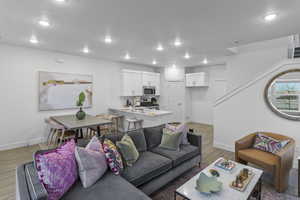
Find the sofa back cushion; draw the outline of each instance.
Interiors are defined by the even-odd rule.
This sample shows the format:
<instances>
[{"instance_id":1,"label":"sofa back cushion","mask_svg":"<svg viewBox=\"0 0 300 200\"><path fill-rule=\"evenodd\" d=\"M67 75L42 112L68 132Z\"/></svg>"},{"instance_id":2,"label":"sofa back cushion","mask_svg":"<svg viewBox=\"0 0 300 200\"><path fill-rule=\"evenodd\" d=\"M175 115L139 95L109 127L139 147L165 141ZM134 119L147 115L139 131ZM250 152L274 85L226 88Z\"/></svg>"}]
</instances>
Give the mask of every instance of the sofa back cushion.
<instances>
[{"instance_id":1,"label":"sofa back cushion","mask_svg":"<svg viewBox=\"0 0 300 200\"><path fill-rule=\"evenodd\" d=\"M33 163L29 163L25 165L24 166L26 181L27 185L29 194L32 200L47 200L48 198L48 194L44 186L40 181L36 170ZM22 196L25 194L19 194ZM26 187L24 184L23 187Z\"/></svg>"},{"instance_id":2,"label":"sofa back cushion","mask_svg":"<svg viewBox=\"0 0 300 200\"><path fill-rule=\"evenodd\" d=\"M152 149L160 145L162 137L163 129L164 127L165 129L165 125L159 125L154 127L144 128L144 133L147 145L148 150Z\"/></svg>"},{"instance_id":3,"label":"sofa back cushion","mask_svg":"<svg viewBox=\"0 0 300 200\"><path fill-rule=\"evenodd\" d=\"M102 144L106 138L107 139L114 143L115 145L116 143L116 142L121 140L123 136L123 134L119 133L115 133L117 134L107 134L103 136L105 137L100 139L103 139Z\"/></svg>"},{"instance_id":4,"label":"sofa back cushion","mask_svg":"<svg viewBox=\"0 0 300 200\"><path fill-rule=\"evenodd\" d=\"M142 129L137 129L139 130L135 130L127 132L128 136L130 136L134 143L136 147L139 152L143 152L147 151L147 145L144 133L144 130Z\"/></svg>"}]
</instances>

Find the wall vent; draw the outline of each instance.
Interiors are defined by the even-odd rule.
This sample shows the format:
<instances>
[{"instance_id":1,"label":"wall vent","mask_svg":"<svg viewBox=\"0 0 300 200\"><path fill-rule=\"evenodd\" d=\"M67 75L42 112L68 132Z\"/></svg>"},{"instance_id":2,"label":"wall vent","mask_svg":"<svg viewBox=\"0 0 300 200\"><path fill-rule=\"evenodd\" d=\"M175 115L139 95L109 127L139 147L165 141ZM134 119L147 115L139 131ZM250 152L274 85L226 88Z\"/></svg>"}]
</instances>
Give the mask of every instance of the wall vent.
<instances>
[{"instance_id":1,"label":"wall vent","mask_svg":"<svg viewBox=\"0 0 300 200\"><path fill-rule=\"evenodd\" d=\"M294 49L294 56L292 57L296 58L300 58L300 47L298 47Z\"/></svg>"}]
</instances>

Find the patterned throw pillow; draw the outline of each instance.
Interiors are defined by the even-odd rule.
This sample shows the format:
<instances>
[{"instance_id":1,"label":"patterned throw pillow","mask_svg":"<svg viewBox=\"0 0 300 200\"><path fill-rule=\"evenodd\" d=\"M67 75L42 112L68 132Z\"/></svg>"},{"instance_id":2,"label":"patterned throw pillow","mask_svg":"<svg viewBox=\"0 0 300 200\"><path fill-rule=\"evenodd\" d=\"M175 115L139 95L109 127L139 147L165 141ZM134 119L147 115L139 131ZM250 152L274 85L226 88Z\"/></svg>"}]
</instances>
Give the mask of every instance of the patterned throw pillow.
<instances>
[{"instance_id":1,"label":"patterned throw pillow","mask_svg":"<svg viewBox=\"0 0 300 200\"><path fill-rule=\"evenodd\" d=\"M257 134L255 138L255 141L253 147L260 150L272 153L275 153L281 150L288 142L284 141L280 141L268 136L261 134Z\"/></svg>"},{"instance_id":2,"label":"patterned throw pillow","mask_svg":"<svg viewBox=\"0 0 300 200\"><path fill-rule=\"evenodd\" d=\"M100 142L97 137L93 137L89 143L86 147L87 148L76 147L75 151L75 155L78 166L79 174L82 184L84 188L87 188L91 186L101 178L105 173L107 169L106 157L103 151L102 146Z\"/></svg>"},{"instance_id":3,"label":"patterned throw pillow","mask_svg":"<svg viewBox=\"0 0 300 200\"><path fill-rule=\"evenodd\" d=\"M118 151L116 146L115 146L113 142L107 139L105 139L103 143L103 148L106 158L108 164L111 170L114 174L119 175L120 173L123 169L124 168L123 165L121 156Z\"/></svg>"},{"instance_id":4,"label":"patterned throw pillow","mask_svg":"<svg viewBox=\"0 0 300 200\"><path fill-rule=\"evenodd\" d=\"M65 192L67 192L69 189L76 181L78 176L77 171L77 167L74 153L75 149L75 144L74 140L71 140L56 149L39 153L38 151L35 155L35 162L39 178L45 187L48 193L48 200L57 200L61 198Z\"/></svg>"}]
</instances>

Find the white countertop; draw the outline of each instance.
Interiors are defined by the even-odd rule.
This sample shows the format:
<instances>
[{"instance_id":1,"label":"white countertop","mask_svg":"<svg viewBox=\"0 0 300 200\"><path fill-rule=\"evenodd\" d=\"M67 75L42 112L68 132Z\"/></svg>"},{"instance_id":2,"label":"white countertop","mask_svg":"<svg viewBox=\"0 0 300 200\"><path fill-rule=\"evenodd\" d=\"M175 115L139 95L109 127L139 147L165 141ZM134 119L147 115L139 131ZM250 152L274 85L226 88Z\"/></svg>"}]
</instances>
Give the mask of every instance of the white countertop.
<instances>
[{"instance_id":1,"label":"white countertop","mask_svg":"<svg viewBox=\"0 0 300 200\"><path fill-rule=\"evenodd\" d=\"M126 107L124 108L110 108L110 110L115 111L126 113L133 114L137 114L146 116L151 117L156 117L164 115L169 115L173 113L170 111L161 110L149 109L145 107L139 107L135 109L129 108L130 107Z\"/></svg>"}]
</instances>

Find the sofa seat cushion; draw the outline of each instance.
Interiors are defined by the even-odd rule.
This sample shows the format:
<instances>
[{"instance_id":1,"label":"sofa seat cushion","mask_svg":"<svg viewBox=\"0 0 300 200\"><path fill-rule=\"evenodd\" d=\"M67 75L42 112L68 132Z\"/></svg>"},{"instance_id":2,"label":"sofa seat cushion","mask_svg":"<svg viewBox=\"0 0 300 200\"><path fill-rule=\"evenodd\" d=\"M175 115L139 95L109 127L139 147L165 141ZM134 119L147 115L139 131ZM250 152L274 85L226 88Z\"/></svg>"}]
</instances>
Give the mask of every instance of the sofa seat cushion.
<instances>
[{"instance_id":1,"label":"sofa seat cushion","mask_svg":"<svg viewBox=\"0 0 300 200\"><path fill-rule=\"evenodd\" d=\"M238 150L238 157L245 161L258 165L269 171L273 171L275 168L275 167L279 162L279 157L274 154L267 152L262 151L257 149L252 148L248 149Z\"/></svg>"},{"instance_id":2,"label":"sofa seat cushion","mask_svg":"<svg viewBox=\"0 0 300 200\"><path fill-rule=\"evenodd\" d=\"M172 161L169 159L158 154L156 154L152 152L147 151L140 153L140 154L139 158L133 166L125 168L125 169L122 174L123 177L134 185L139 186L164 173L170 169L172 168Z\"/></svg>"},{"instance_id":3,"label":"sofa seat cushion","mask_svg":"<svg viewBox=\"0 0 300 200\"><path fill-rule=\"evenodd\" d=\"M172 164L174 168L175 167L186 161L195 157L198 155L200 155L200 151L199 147L194 146L190 145L180 145L180 150L178 151L169 150L164 148L158 147L155 148L151 150L153 152L168 158L172 160Z\"/></svg>"},{"instance_id":4,"label":"sofa seat cushion","mask_svg":"<svg viewBox=\"0 0 300 200\"><path fill-rule=\"evenodd\" d=\"M111 199L116 200L122 200L126 199L135 200L150 200L150 198L146 196L143 192L139 190L120 176L116 176L111 172L107 172L102 178L89 188L83 188L81 182L77 181L67 193L63 196L62 200L94 200L99 199L107 200Z\"/></svg>"}]
</instances>

